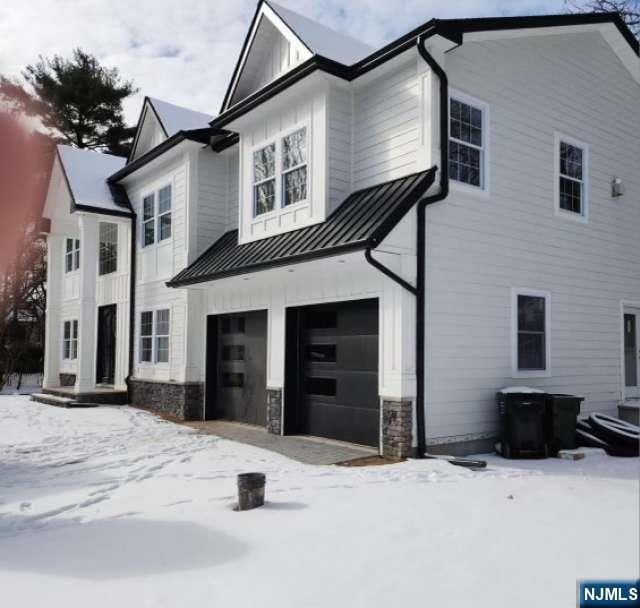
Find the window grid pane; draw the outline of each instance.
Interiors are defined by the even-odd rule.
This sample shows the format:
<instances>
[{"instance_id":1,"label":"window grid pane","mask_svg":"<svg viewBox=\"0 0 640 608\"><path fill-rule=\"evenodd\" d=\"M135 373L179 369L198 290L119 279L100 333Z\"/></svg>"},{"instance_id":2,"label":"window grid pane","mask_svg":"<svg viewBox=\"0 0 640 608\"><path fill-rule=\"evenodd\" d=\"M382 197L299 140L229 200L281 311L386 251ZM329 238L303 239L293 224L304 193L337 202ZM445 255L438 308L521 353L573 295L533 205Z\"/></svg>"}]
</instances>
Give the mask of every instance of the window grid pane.
<instances>
[{"instance_id":1,"label":"window grid pane","mask_svg":"<svg viewBox=\"0 0 640 608\"><path fill-rule=\"evenodd\" d=\"M99 267L99 274L102 275L115 272L117 268L117 224L101 222L100 227Z\"/></svg>"},{"instance_id":2,"label":"window grid pane","mask_svg":"<svg viewBox=\"0 0 640 608\"><path fill-rule=\"evenodd\" d=\"M159 226L158 230L159 234L159 241L161 241L171 237L171 212L167 212L169 213L165 213L158 218Z\"/></svg>"},{"instance_id":3,"label":"window grid pane","mask_svg":"<svg viewBox=\"0 0 640 608\"><path fill-rule=\"evenodd\" d=\"M168 185L159 190L158 197L158 213L161 214L171 210L171 187L172 186Z\"/></svg>"},{"instance_id":4,"label":"window grid pane","mask_svg":"<svg viewBox=\"0 0 640 608\"><path fill-rule=\"evenodd\" d=\"M283 205L285 206L307 199L307 169L305 165L303 167L295 169L283 175L283 183L282 187L283 191Z\"/></svg>"},{"instance_id":5,"label":"window grid pane","mask_svg":"<svg viewBox=\"0 0 640 608\"><path fill-rule=\"evenodd\" d=\"M156 334L159 335L165 336L169 334L169 311L170 310L166 309L156 311Z\"/></svg>"},{"instance_id":6,"label":"window grid pane","mask_svg":"<svg viewBox=\"0 0 640 608\"><path fill-rule=\"evenodd\" d=\"M303 128L287 136L282 139L282 170L288 170L306 163L306 129Z\"/></svg>"},{"instance_id":7,"label":"window grid pane","mask_svg":"<svg viewBox=\"0 0 640 608\"><path fill-rule=\"evenodd\" d=\"M256 185L254 189L254 207L255 205L254 214L257 216L273 210L275 203L275 179L270 180Z\"/></svg>"},{"instance_id":8,"label":"window grid pane","mask_svg":"<svg viewBox=\"0 0 640 608\"><path fill-rule=\"evenodd\" d=\"M254 168L254 183L258 183L275 176L275 144L271 144L255 152L253 156Z\"/></svg>"},{"instance_id":9,"label":"window grid pane","mask_svg":"<svg viewBox=\"0 0 640 608\"><path fill-rule=\"evenodd\" d=\"M534 296L518 295L518 370L546 370L546 303L544 297Z\"/></svg>"}]
</instances>

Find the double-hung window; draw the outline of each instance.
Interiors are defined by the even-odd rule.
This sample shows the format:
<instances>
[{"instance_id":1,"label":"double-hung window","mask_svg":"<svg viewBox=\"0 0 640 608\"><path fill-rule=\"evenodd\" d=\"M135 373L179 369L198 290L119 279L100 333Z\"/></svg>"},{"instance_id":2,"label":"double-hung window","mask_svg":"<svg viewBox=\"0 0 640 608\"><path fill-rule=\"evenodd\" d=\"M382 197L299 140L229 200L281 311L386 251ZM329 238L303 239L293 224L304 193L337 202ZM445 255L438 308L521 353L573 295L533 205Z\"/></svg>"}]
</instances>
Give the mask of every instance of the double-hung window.
<instances>
[{"instance_id":1,"label":"double-hung window","mask_svg":"<svg viewBox=\"0 0 640 608\"><path fill-rule=\"evenodd\" d=\"M171 185L167 185L156 192L144 196L142 207L142 237L143 247L158 243L171 237L172 231L172 192Z\"/></svg>"},{"instance_id":2,"label":"double-hung window","mask_svg":"<svg viewBox=\"0 0 640 608\"><path fill-rule=\"evenodd\" d=\"M78 239L68 238L66 239L65 256L65 272L71 272L79 268L80 260L80 242Z\"/></svg>"},{"instance_id":3,"label":"double-hung window","mask_svg":"<svg viewBox=\"0 0 640 608\"><path fill-rule=\"evenodd\" d=\"M515 290L513 294L514 320L514 360L513 371L518 375L534 375L545 374L549 368L549 340L548 336L549 328L549 297L547 293L523 290Z\"/></svg>"},{"instance_id":4,"label":"double-hung window","mask_svg":"<svg viewBox=\"0 0 640 608\"><path fill-rule=\"evenodd\" d=\"M486 189L486 131L487 127L486 112L481 106L455 97L451 97L449 123L450 132L449 147L449 174L451 179L479 189Z\"/></svg>"},{"instance_id":5,"label":"double-hung window","mask_svg":"<svg viewBox=\"0 0 640 608\"><path fill-rule=\"evenodd\" d=\"M170 312L169 309L161 309L153 311L145 311L141 313L140 324L140 361L149 363L153 362L158 363L167 363L169 359Z\"/></svg>"},{"instance_id":6,"label":"double-hung window","mask_svg":"<svg viewBox=\"0 0 640 608\"><path fill-rule=\"evenodd\" d=\"M303 127L254 152L253 157L253 197L254 217L306 200L308 195L308 178L307 129Z\"/></svg>"},{"instance_id":7,"label":"double-hung window","mask_svg":"<svg viewBox=\"0 0 640 608\"><path fill-rule=\"evenodd\" d=\"M557 211L562 214L586 219L587 203L586 188L587 166L587 158L588 150L584 144L580 144L556 133L556 169Z\"/></svg>"},{"instance_id":8,"label":"double-hung window","mask_svg":"<svg viewBox=\"0 0 640 608\"><path fill-rule=\"evenodd\" d=\"M102 222L99 225L99 274L103 275L115 272L117 269L117 254L118 232L118 225L114 223Z\"/></svg>"},{"instance_id":9,"label":"double-hung window","mask_svg":"<svg viewBox=\"0 0 640 608\"><path fill-rule=\"evenodd\" d=\"M69 360L73 360L77 359L78 347L78 320L70 320L63 323L63 359Z\"/></svg>"}]
</instances>

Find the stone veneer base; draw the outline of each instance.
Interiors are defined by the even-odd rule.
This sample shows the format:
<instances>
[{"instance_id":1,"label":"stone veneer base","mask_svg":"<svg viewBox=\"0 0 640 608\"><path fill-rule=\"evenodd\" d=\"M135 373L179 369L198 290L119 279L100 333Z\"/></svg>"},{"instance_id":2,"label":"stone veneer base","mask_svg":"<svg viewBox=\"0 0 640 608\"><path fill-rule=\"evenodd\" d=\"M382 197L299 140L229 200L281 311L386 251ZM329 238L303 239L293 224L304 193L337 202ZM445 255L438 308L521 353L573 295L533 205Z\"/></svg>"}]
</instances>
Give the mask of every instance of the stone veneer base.
<instances>
[{"instance_id":1,"label":"stone veneer base","mask_svg":"<svg viewBox=\"0 0 640 608\"><path fill-rule=\"evenodd\" d=\"M382 452L383 456L394 458L406 458L412 456L412 429L413 401L410 399L401 399L395 400L387 398L382 398Z\"/></svg>"},{"instance_id":2,"label":"stone veneer base","mask_svg":"<svg viewBox=\"0 0 640 608\"><path fill-rule=\"evenodd\" d=\"M130 405L148 409L175 417L181 420L199 420L203 419L204 401L204 384L199 382L178 383L154 381L131 378L128 381Z\"/></svg>"},{"instance_id":3,"label":"stone veneer base","mask_svg":"<svg viewBox=\"0 0 640 608\"><path fill-rule=\"evenodd\" d=\"M266 413L267 422L266 423L267 432L274 434L279 435L282 433L282 396L283 392L281 388L267 388L266 392L267 396Z\"/></svg>"}]
</instances>

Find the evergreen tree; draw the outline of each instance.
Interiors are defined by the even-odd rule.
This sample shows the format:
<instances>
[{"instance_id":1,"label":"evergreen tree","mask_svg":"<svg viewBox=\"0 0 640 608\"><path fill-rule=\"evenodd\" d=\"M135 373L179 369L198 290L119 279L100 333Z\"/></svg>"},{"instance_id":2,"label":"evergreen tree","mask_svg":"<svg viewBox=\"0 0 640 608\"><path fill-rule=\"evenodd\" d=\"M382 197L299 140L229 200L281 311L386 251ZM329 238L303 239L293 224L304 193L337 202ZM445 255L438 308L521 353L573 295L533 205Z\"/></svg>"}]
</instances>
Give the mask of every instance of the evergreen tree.
<instances>
[{"instance_id":1,"label":"evergreen tree","mask_svg":"<svg viewBox=\"0 0 640 608\"><path fill-rule=\"evenodd\" d=\"M117 68L104 68L95 57L78 48L74 50L71 60L57 55L50 59L41 57L36 64L27 66L23 76L32 88L37 101L33 106L31 112L26 108L27 113L37 114L45 127L64 142L79 148L91 148L121 155L127 155L134 130L125 126L122 107L123 100L137 91L132 82L122 80Z\"/></svg>"}]
</instances>

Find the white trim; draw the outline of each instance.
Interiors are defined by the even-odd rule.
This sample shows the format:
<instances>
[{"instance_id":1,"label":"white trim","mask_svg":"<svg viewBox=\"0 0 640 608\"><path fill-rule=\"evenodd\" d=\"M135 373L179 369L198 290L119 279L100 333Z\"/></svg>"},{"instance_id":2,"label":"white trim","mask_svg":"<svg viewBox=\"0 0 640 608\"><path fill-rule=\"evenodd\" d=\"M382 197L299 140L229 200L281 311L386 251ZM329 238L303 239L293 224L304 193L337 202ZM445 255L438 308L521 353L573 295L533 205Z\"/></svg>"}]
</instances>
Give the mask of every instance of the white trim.
<instances>
[{"instance_id":1,"label":"white trim","mask_svg":"<svg viewBox=\"0 0 640 608\"><path fill-rule=\"evenodd\" d=\"M172 311L172 305L168 303L164 303L146 307L140 308L137 312L136 326L138 327L136 339L136 350L135 357L137 366L149 368L150 367L158 367L162 369L169 368L171 363L172 325L173 314ZM158 336L156 332L156 322L157 312L161 310L169 310L169 334ZM164 362L158 362L157 358L156 337L168 337L168 361ZM143 336L141 332L142 328L141 318L142 314L152 312L152 331L151 335L147 334ZM151 361L144 361L141 359L142 353L142 337L151 338Z\"/></svg>"},{"instance_id":2,"label":"white trim","mask_svg":"<svg viewBox=\"0 0 640 608\"><path fill-rule=\"evenodd\" d=\"M547 377L551 377L551 292L518 287L511 287L511 378L526 378ZM541 297L545 299L545 370L522 370L518 368L518 295L537 297Z\"/></svg>"},{"instance_id":3,"label":"white trim","mask_svg":"<svg viewBox=\"0 0 640 608\"><path fill-rule=\"evenodd\" d=\"M582 223L588 223L589 219L589 145L572 137L558 131L554 131L554 167L553 171L554 181L554 212L556 216L565 218ZM565 210L560 207L560 149L561 141L581 149L583 156L583 167L581 212L580 214L570 211Z\"/></svg>"},{"instance_id":4,"label":"white trim","mask_svg":"<svg viewBox=\"0 0 640 608\"><path fill-rule=\"evenodd\" d=\"M276 216L283 211L288 211L310 203L311 199L311 141L312 143L310 120L304 120L281 132L274 138L249 147L250 167L251 173L249 177L250 195L250 224ZM305 148L306 158L305 163L286 171L282 171L282 141L291 134L301 130L305 130ZM306 198L287 205L283 205L282 183L284 174L303 166L307 168ZM276 146L274 158L275 166L275 171L272 178L267 178L259 182L254 182L254 153L272 145ZM271 211L255 215L255 186L271 180L275 180L274 197L274 206Z\"/></svg>"},{"instance_id":5,"label":"white trim","mask_svg":"<svg viewBox=\"0 0 640 608\"><path fill-rule=\"evenodd\" d=\"M473 186L473 185L458 181L452 178L450 180L450 187L455 191L466 193L485 198L488 198L490 194L490 130L491 124L490 111L490 107L488 103L482 100L467 94L454 88L450 88L448 102L447 115L449 123L449 142L454 141L481 150L481 187ZM478 109L482 112L482 146L480 148L462 140L452 139L450 126L451 122L451 116L450 107L452 98Z\"/></svg>"}]
</instances>

